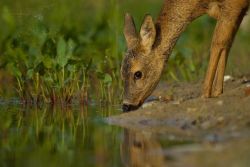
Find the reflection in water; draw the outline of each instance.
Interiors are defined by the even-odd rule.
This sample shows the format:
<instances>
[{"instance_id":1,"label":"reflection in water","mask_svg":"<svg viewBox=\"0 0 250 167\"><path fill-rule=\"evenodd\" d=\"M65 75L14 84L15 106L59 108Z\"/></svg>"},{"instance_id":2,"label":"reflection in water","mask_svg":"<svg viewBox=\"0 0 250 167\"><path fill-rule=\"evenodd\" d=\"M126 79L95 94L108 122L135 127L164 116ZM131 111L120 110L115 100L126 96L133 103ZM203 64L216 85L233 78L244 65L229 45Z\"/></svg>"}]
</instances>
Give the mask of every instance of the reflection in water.
<instances>
[{"instance_id":1,"label":"reflection in water","mask_svg":"<svg viewBox=\"0 0 250 167\"><path fill-rule=\"evenodd\" d=\"M250 139L243 139L232 141L223 142L215 144L207 143L203 141L203 143L194 143L191 141L179 140L177 139L173 141L158 138L162 136L154 136L150 133L146 133L136 132L131 130L125 129L123 135L123 140L120 146L120 150L121 160L124 166L129 167L156 167L177 166L184 167L189 166L193 167L230 166L250 167L250 161L249 157L250 153Z\"/></svg>"},{"instance_id":2,"label":"reflection in water","mask_svg":"<svg viewBox=\"0 0 250 167\"><path fill-rule=\"evenodd\" d=\"M120 139L116 136L120 136L120 128L108 125L103 122L103 118L118 111L116 111L114 107L92 106L64 106L52 107L46 106L40 107L23 108L20 106L4 106L0 105L0 166L52 166L66 167L71 166L78 167L104 167L121 166L119 151Z\"/></svg>"},{"instance_id":3,"label":"reflection in water","mask_svg":"<svg viewBox=\"0 0 250 167\"><path fill-rule=\"evenodd\" d=\"M249 140L242 142L222 144L225 149L218 152L218 145L214 147L210 145L197 143L179 138L169 139L165 136L154 136L148 133L140 133L125 129L124 132L121 128L104 124L106 123L102 120L110 115L121 113L113 107L93 106L65 106L53 107L23 108L18 105L16 106L0 105L0 167L5 166L37 166L66 167L70 166L79 167L160 167L177 165L180 166L210 166L229 166L234 163L237 166L249 166L250 144ZM123 134L123 140L119 137Z\"/></svg>"},{"instance_id":4,"label":"reflection in water","mask_svg":"<svg viewBox=\"0 0 250 167\"><path fill-rule=\"evenodd\" d=\"M166 163L161 145L160 144L160 143L151 136L144 135L144 134L125 129L124 134L123 141L121 145L121 158L123 162L124 166L131 167L162 167L167 166Z\"/></svg>"}]
</instances>

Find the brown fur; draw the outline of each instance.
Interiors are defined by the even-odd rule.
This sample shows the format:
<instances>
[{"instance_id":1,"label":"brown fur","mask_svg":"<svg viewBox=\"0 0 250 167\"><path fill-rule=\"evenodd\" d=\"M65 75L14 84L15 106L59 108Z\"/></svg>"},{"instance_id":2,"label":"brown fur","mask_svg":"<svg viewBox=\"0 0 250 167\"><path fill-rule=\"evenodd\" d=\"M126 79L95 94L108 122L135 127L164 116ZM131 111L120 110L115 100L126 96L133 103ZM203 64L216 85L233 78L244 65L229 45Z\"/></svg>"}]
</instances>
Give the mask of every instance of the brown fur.
<instances>
[{"instance_id":1,"label":"brown fur","mask_svg":"<svg viewBox=\"0 0 250 167\"><path fill-rule=\"evenodd\" d=\"M151 136L149 135L145 135L129 130L125 129L124 132L124 138L120 148L121 152L121 158L123 162L123 165L127 167L163 167L167 165L165 159L162 148L158 141Z\"/></svg>"},{"instance_id":2,"label":"brown fur","mask_svg":"<svg viewBox=\"0 0 250 167\"><path fill-rule=\"evenodd\" d=\"M223 81L226 63L227 59L233 40L241 22L248 9L249 4L249 0L165 0L161 13L154 25L151 16L147 15L145 18L141 28L140 35L136 33L132 17L128 14L126 15L124 32L128 47L128 51L122 64L122 77L125 81L124 96L124 104L135 105L141 104L151 93L158 83L164 67L164 62L167 61L169 56L179 37L190 22L202 15L206 14L218 20L214 33L210 53L210 59L204 84L203 95L205 97L217 96L223 93ZM141 71L143 75L142 79L136 81L133 76L136 71Z\"/></svg>"}]
</instances>

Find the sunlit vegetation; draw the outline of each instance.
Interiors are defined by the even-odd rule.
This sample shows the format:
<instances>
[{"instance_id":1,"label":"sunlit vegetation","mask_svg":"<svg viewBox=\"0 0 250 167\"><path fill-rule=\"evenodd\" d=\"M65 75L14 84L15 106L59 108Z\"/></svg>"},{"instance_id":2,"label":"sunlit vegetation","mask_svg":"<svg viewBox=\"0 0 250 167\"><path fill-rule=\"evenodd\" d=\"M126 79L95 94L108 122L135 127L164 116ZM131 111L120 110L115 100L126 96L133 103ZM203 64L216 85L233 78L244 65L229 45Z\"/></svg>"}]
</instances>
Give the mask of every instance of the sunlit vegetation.
<instances>
[{"instance_id":1,"label":"sunlit vegetation","mask_svg":"<svg viewBox=\"0 0 250 167\"><path fill-rule=\"evenodd\" d=\"M59 4L49 1L31 2L27 1L13 4L7 2L2 2L1 32L1 68L8 72L13 79L12 85L15 89L23 103L38 103L42 102L49 103L71 103L76 100L82 103L88 101L89 95L88 93L90 89L93 96L102 102L113 102L113 98L118 91L114 92L114 87L119 90L119 62L121 55L121 48L120 39L118 39L119 26L118 13L118 4L114 2L105 3L104 1L96 2L89 2L77 1L73 4L69 1ZM104 9L110 8L109 12Z\"/></svg>"},{"instance_id":2,"label":"sunlit vegetation","mask_svg":"<svg viewBox=\"0 0 250 167\"><path fill-rule=\"evenodd\" d=\"M156 19L160 9L162 2L149 0L143 2L143 6L140 5L141 1L134 1L130 0L126 1L104 0L91 1L77 0L73 3L69 0L63 1L34 1L28 0L17 2L2 0L0 4L0 79L1 81L0 96L19 97L22 103L28 104L49 103L53 104L58 103L65 104L74 103L85 103L91 100L103 103L116 103L121 99L122 93L122 83L120 77L120 67L122 55L125 50L125 45L122 33L123 23L123 16L125 12L129 12L134 16L138 30L145 13L150 13ZM194 80L201 79L204 75L208 62L209 46L215 21L205 16L193 23L181 37L166 67L166 71L163 78L169 80ZM250 52L245 46L247 42L241 39L245 39L249 37L249 29L247 26L244 31L240 32L240 39L233 50L233 52L248 53ZM229 63L229 73L236 73L240 70L233 70L234 63ZM246 57L243 53L241 57Z\"/></svg>"}]
</instances>

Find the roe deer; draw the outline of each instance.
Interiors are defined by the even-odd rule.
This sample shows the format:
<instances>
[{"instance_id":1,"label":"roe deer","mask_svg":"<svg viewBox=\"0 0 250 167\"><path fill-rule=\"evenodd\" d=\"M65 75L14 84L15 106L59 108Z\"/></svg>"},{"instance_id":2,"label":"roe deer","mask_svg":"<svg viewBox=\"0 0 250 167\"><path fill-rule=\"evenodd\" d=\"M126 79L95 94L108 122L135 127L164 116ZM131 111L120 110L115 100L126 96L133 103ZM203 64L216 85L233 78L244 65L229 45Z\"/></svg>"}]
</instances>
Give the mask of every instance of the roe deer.
<instances>
[{"instance_id":1,"label":"roe deer","mask_svg":"<svg viewBox=\"0 0 250 167\"><path fill-rule=\"evenodd\" d=\"M218 96L223 93L223 79L228 55L235 35L244 16L248 10L249 0L165 0L163 6L162 10L155 24L151 16L146 14L139 34L137 34L134 22L132 16L126 13L125 22L124 33L128 49L123 60L121 71L122 78L124 81L124 88L123 111L125 112L137 109L152 92L158 83L165 64L180 35L185 29L189 23L203 14L207 14L217 20L217 23L215 28L210 51L210 59L207 72L204 83L203 93L202 97Z\"/></svg>"}]
</instances>

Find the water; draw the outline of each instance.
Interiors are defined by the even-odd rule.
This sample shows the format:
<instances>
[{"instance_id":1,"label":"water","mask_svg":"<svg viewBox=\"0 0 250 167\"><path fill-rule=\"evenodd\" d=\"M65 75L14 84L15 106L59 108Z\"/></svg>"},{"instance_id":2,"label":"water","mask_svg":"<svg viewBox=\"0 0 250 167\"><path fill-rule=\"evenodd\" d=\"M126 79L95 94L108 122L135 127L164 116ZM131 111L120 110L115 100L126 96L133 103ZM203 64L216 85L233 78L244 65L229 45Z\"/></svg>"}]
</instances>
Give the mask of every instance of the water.
<instances>
[{"instance_id":1,"label":"water","mask_svg":"<svg viewBox=\"0 0 250 167\"><path fill-rule=\"evenodd\" d=\"M121 128L107 124L105 120L108 116L122 113L118 106L88 106L52 107L48 106L40 107L25 107L15 104L5 104L3 101L0 105L0 167L8 166L45 167L68 167L72 166L77 167L117 167L126 166L130 167L139 166L153 166L157 167L172 166L190 166L194 167L203 166L232 166L233 164L244 167L250 165L249 157L250 153L249 139L222 143L212 144L205 142L173 137L169 134L159 135L153 133L149 131L137 131Z\"/></svg>"},{"instance_id":2,"label":"water","mask_svg":"<svg viewBox=\"0 0 250 167\"><path fill-rule=\"evenodd\" d=\"M172 145L179 145L184 142L171 141L167 140L161 142L154 138L153 134L144 133L140 133L130 130L109 125L104 121L108 116L121 113L117 105L108 107L102 106L82 106L60 107L35 107L25 108L19 105L4 105L2 104L0 108L1 146L0 157L0 166L32 166L42 167L47 166L52 167L57 166L64 167L72 166L76 167L80 166L95 167L137 166L139 165L161 166L165 166L165 159L162 146L169 147Z\"/></svg>"},{"instance_id":3,"label":"water","mask_svg":"<svg viewBox=\"0 0 250 167\"><path fill-rule=\"evenodd\" d=\"M149 133L141 133L130 130L108 125L105 120L108 116L122 113L118 106L86 106L54 107L49 106L39 107L25 107L15 104L7 104L2 103L0 106L0 149L0 166L22 166L31 167L35 166L62 167L77 166L98 167L135 166L142 165L165 166L165 155L162 148L168 148L175 145L189 144L182 141L159 140L155 138L153 134Z\"/></svg>"},{"instance_id":4,"label":"water","mask_svg":"<svg viewBox=\"0 0 250 167\"><path fill-rule=\"evenodd\" d=\"M63 167L70 166L121 166L121 161L119 152L121 140L122 129L114 126L110 126L104 123L104 118L112 114L120 112L116 107L82 106L62 107L53 108L49 107L33 108L24 108L18 105L10 106L2 106L0 108L0 131L0 166L42 166L59 166Z\"/></svg>"}]
</instances>

